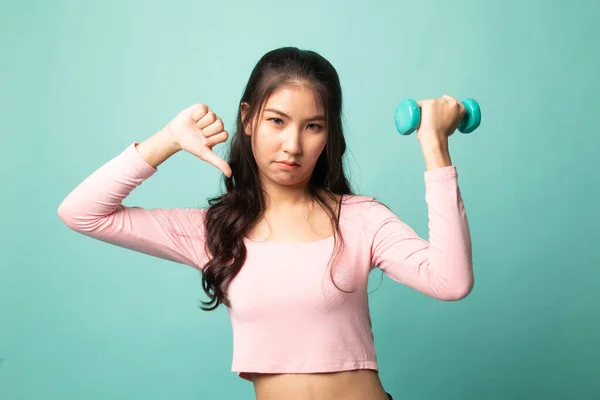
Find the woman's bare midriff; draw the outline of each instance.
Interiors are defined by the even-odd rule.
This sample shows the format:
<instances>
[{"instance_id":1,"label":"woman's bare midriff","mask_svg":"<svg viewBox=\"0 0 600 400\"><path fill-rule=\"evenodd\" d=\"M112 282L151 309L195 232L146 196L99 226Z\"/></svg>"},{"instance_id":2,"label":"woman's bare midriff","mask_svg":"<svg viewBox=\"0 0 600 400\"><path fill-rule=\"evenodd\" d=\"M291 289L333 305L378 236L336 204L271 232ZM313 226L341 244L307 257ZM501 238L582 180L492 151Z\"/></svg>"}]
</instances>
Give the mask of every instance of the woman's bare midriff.
<instances>
[{"instance_id":1,"label":"woman's bare midriff","mask_svg":"<svg viewBox=\"0 0 600 400\"><path fill-rule=\"evenodd\" d=\"M312 374L256 374L252 375L257 400L381 400L388 400L388 397L380 381L378 372L374 370L365 369L359 370Z\"/></svg>"}]
</instances>

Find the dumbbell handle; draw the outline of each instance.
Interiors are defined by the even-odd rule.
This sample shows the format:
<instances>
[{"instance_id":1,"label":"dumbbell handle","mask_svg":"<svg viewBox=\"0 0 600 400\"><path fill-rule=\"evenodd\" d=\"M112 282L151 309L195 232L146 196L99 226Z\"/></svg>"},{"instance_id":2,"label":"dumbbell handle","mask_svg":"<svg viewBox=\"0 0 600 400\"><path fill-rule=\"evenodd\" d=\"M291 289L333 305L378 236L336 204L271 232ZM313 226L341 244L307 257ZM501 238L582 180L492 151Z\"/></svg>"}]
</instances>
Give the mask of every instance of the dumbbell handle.
<instances>
[{"instance_id":1,"label":"dumbbell handle","mask_svg":"<svg viewBox=\"0 0 600 400\"><path fill-rule=\"evenodd\" d=\"M395 113L395 124L399 133L403 135L410 135L420 126L420 108L415 100L411 99L405 99L396 106ZM460 102L466 107L466 112L457 129L461 132L466 134L472 132L480 125L481 117L481 112L480 107L476 100L469 98Z\"/></svg>"}]
</instances>

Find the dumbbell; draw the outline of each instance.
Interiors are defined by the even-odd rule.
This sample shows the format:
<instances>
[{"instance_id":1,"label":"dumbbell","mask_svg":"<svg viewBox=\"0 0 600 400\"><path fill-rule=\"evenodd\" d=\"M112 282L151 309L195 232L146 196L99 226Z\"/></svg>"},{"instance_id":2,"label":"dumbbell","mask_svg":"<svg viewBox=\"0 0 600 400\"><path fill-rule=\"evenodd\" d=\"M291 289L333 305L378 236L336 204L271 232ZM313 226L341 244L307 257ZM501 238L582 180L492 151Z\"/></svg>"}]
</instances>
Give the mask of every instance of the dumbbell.
<instances>
[{"instance_id":1,"label":"dumbbell","mask_svg":"<svg viewBox=\"0 0 600 400\"><path fill-rule=\"evenodd\" d=\"M401 135L410 135L420 126L420 109L416 101L412 99L405 99L398 104L395 110L395 124L398 131ZM480 124L481 118L481 112L480 107L476 100L469 98L460 102L466 107L466 112L457 129L464 134L470 133L476 129Z\"/></svg>"}]
</instances>

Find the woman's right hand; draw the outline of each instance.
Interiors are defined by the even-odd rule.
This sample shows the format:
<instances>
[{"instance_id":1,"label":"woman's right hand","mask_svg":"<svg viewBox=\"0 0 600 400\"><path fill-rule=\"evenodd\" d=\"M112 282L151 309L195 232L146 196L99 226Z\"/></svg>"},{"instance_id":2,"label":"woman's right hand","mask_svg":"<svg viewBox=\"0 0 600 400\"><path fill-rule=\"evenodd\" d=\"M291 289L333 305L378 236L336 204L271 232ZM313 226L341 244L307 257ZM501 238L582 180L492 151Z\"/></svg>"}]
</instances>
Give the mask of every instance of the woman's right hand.
<instances>
[{"instance_id":1,"label":"woman's right hand","mask_svg":"<svg viewBox=\"0 0 600 400\"><path fill-rule=\"evenodd\" d=\"M187 108L182 111L170 122L166 125L163 129L178 149L186 151L213 165L224 173L227 177L231 177L232 172L228 163L223 159L213 152L212 147L227 140L229 135L224 129L223 121L205 104L198 103Z\"/></svg>"}]
</instances>

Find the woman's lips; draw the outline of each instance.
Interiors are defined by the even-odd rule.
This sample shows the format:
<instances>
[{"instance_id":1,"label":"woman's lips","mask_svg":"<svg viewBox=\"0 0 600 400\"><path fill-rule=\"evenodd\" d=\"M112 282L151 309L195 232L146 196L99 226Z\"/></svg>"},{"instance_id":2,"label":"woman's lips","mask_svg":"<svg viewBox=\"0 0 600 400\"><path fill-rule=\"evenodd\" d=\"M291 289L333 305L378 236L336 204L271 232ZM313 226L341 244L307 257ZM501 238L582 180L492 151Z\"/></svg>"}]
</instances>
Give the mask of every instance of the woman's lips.
<instances>
[{"instance_id":1,"label":"woman's lips","mask_svg":"<svg viewBox=\"0 0 600 400\"><path fill-rule=\"evenodd\" d=\"M300 166L300 165L296 163L280 162L276 162L277 165L281 167L280 168L289 170L294 169Z\"/></svg>"}]
</instances>

